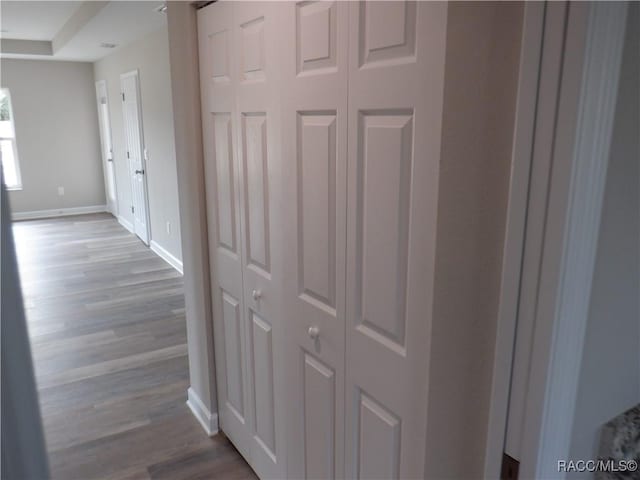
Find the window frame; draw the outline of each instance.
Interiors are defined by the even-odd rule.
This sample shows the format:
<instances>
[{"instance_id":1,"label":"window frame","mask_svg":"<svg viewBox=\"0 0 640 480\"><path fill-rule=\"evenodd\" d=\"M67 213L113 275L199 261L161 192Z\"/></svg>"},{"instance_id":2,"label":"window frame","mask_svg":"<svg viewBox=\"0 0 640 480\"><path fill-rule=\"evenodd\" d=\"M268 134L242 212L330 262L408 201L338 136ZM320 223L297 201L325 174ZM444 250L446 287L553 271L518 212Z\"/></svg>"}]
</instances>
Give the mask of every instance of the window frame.
<instances>
[{"instance_id":1,"label":"window frame","mask_svg":"<svg viewBox=\"0 0 640 480\"><path fill-rule=\"evenodd\" d=\"M11 99L11 94L9 88L2 87L0 89L0 93L6 96L8 100L8 104L9 114L13 136L11 137L0 136L0 141L10 141L13 152L13 160L16 177L16 183L11 185L6 184L6 178L5 183L6 189L10 191L22 190L23 188L17 145L14 112ZM5 169L0 163L0 168ZM0 151L0 162L2 161Z\"/></svg>"}]
</instances>

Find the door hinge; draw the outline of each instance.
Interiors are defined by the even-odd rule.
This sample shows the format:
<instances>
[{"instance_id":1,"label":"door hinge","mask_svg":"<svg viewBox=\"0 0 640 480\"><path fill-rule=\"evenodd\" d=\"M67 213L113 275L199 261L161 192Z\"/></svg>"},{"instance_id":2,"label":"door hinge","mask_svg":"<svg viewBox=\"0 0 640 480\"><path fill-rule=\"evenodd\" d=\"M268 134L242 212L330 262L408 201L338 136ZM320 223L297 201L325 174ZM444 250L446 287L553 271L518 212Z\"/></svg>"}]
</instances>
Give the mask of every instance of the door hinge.
<instances>
[{"instance_id":1,"label":"door hinge","mask_svg":"<svg viewBox=\"0 0 640 480\"><path fill-rule=\"evenodd\" d=\"M519 464L520 462L507 454L503 452L503 457L502 462L500 480L517 480L519 471Z\"/></svg>"},{"instance_id":2,"label":"door hinge","mask_svg":"<svg viewBox=\"0 0 640 480\"><path fill-rule=\"evenodd\" d=\"M127 158L129 159L130 158L130 154L128 150L127 152Z\"/></svg>"},{"instance_id":3,"label":"door hinge","mask_svg":"<svg viewBox=\"0 0 640 480\"><path fill-rule=\"evenodd\" d=\"M131 207L131 213L133 214L135 210L133 204Z\"/></svg>"},{"instance_id":4,"label":"door hinge","mask_svg":"<svg viewBox=\"0 0 640 480\"><path fill-rule=\"evenodd\" d=\"M123 103L125 100L125 94L123 91L121 94L122 98Z\"/></svg>"}]
</instances>

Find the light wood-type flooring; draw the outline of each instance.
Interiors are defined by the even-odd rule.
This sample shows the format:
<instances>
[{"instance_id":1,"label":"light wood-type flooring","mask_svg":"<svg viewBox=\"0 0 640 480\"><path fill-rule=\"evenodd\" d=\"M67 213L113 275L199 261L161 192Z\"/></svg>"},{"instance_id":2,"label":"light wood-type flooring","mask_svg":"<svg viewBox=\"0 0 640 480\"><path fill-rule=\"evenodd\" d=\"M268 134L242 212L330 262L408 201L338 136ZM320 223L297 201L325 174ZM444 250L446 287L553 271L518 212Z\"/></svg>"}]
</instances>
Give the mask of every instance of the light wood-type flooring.
<instances>
[{"instance_id":1,"label":"light wood-type flooring","mask_svg":"<svg viewBox=\"0 0 640 480\"><path fill-rule=\"evenodd\" d=\"M23 292L52 477L59 480L93 479L256 479L250 468L222 433L209 439L186 405L186 393L189 385L182 276L127 231L108 213L14 223L14 230Z\"/></svg>"}]
</instances>

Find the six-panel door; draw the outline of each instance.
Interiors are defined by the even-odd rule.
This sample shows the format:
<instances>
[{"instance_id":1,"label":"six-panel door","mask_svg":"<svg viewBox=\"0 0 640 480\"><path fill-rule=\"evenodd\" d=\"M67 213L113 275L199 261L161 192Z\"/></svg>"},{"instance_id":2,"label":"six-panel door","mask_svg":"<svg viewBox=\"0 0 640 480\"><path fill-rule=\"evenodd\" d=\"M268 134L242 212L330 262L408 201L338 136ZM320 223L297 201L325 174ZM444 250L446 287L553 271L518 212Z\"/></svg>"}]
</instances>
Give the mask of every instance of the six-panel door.
<instances>
[{"instance_id":1,"label":"six-panel door","mask_svg":"<svg viewBox=\"0 0 640 480\"><path fill-rule=\"evenodd\" d=\"M447 4L432 2L354 2L349 4L349 140L348 179L346 317L346 476L350 478L422 478L424 473L427 401L438 176L443 94Z\"/></svg>"},{"instance_id":2,"label":"six-panel door","mask_svg":"<svg viewBox=\"0 0 640 480\"><path fill-rule=\"evenodd\" d=\"M287 248L284 281L286 336L285 352L288 384L283 395L289 407L287 452L289 478L342 478L344 470L344 400L345 300L347 117L348 4L343 1L285 3L286 15L281 31L286 58L281 85L283 89L283 157L286 164L284 215L285 244Z\"/></svg>"},{"instance_id":3,"label":"six-panel door","mask_svg":"<svg viewBox=\"0 0 640 480\"><path fill-rule=\"evenodd\" d=\"M222 2L198 11L198 18L204 159L211 282L214 323L214 338L218 401L219 425L245 456L250 449L249 423L250 419L249 396L247 390L248 367L247 360L246 326L243 320L244 299L242 281L242 257L238 176L237 126L233 120L235 116L235 76L233 68L234 58L232 54L233 30L232 4Z\"/></svg>"},{"instance_id":4,"label":"six-panel door","mask_svg":"<svg viewBox=\"0 0 640 480\"><path fill-rule=\"evenodd\" d=\"M143 151L144 147L140 100L139 95L138 74L137 70L121 75L122 102L125 132L127 162L131 181L132 197L132 209L134 228L135 233L145 244L149 244L150 238L147 211L146 175Z\"/></svg>"},{"instance_id":5,"label":"six-panel door","mask_svg":"<svg viewBox=\"0 0 640 480\"><path fill-rule=\"evenodd\" d=\"M275 3L261 2L236 4L221 2L201 10L198 15L205 164L210 250L213 256L211 268L220 425L261 478L283 478L286 470L284 455L284 404L276 402L276 393L283 389L281 309L281 247L279 211L276 207L281 189L279 107L277 92L279 74L276 35L278 7Z\"/></svg>"},{"instance_id":6,"label":"six-panel door","mask_svg":"<svg viewBox=\"0 0 640 480\"><path fill-rule=\"evenodd\" d=\"M420 478L424 471L429 352L438 170L444 69L446 4L399 2L304 2L217 3L200 10L199 23L208 214L211 246L216 356L221 426L261 477L318 478Z\"/></svg>"}]
</instances>

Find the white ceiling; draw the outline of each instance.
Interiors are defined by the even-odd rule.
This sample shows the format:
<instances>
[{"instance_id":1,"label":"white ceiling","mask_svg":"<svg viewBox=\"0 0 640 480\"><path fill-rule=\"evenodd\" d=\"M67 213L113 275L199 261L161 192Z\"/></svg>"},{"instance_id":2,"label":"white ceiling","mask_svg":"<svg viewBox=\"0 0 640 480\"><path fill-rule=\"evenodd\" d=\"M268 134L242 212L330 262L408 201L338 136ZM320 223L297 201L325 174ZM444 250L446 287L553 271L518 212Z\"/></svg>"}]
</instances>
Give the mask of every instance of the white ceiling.
<instances>
[{"instance_id":1,"label":"white ceiling","mask_svg":"<svg viewBox=\"0 0 640 480\"><path fill-rule=\"evenodd\" d=\"M0 5L0 23L3 31L0 35L1 39L32 40L41 40L52 41L53 53L48 55L25 55L22 51L13 53L4 47L1 57L6 58L38 58L52 60L95 61L140 38L166 25L166 15L155 11L163 2L158 0L140 1L119 1L101 2L104 6L94 3L79 1L13 1L1 0ZM116 44L118 47L112 49L101 47L103 43ZM14 42L6 42L7 46L13 47Z\"/></svg>"},{"instance_id":2,"label":"white ceiling","mask_svg":"<svg viewBox=\"0 0 640 480\"><path fill-rule=\"evenodd\" d=\"M26 40L51 40L81 4L83 2L65 1L11 1L1 0L0 5L0 14L1 34L2 38L6 38Z\"/></svg>"}]
</instances>

